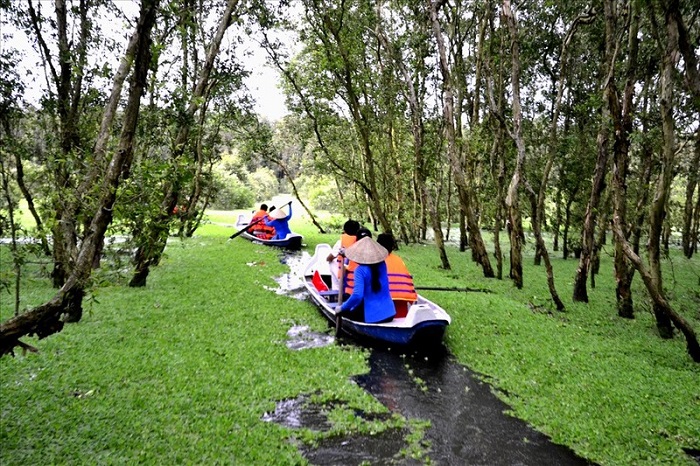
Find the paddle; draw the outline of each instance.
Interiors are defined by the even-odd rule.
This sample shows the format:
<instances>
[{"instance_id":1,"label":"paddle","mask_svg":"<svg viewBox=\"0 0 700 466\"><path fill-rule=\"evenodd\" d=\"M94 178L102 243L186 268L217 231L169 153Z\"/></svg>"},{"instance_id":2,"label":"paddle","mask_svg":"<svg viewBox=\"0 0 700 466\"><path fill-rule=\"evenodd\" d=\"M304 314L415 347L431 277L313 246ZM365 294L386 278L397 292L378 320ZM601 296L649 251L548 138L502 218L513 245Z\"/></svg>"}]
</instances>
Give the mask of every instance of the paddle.
<instances>
[{"instance_id":1,"label":"paddle","mask_svg":"<svg viewBox=\"0 0 700 466\"><path fill-rule=\"evenodd\" d=\"M244 228L230 236L229 239L233 239L241 234L246 231L247 231L253 226L259 223L264 221L266 217L264 216L254 222L251 223ZM283 205L283 207L289 205L291 205L293 201L289 201L289 202Z\"/></svg>"},{"instance_id":2,"label":"paddle","mask_svg":"<svg viewBox=\"0 0 700 466\"><path fill-rule=\"evenodd\" d=\"M489 289L474 288L464 287L465 288L457 287L443 287L421 286L415 286L416 290L443 291L462 292L474 292L493 293L493 291Z\"/></svg>"},{"instance_id":3,"label":"paddle","mask_svg":"<svg viewBox=\"0 0 700 466\"><path fill-rule=\"evenodd\" d=\"M338 303L336 307L337 310L336 315L336 335L337 337L340 333L342 325L342 317L340 314L340 308L342 304L343 300L344 291L345 285L344 287L345 270L344 257L341 252L340 255L344 258L340 263L341 270L340 270Z\"/></svg>"},{"instance_id":4,"label":"paddle","mask_svg":"<svg viewBox=\"0 0 700 466\"><path fill-rule=\"evenodd\" d=\"M253 226L265 220L265 217L261 217L261 218L251 223L239 231L231 235L229 239L233 239L249 229Z\"/></svg>"}]
</instances>

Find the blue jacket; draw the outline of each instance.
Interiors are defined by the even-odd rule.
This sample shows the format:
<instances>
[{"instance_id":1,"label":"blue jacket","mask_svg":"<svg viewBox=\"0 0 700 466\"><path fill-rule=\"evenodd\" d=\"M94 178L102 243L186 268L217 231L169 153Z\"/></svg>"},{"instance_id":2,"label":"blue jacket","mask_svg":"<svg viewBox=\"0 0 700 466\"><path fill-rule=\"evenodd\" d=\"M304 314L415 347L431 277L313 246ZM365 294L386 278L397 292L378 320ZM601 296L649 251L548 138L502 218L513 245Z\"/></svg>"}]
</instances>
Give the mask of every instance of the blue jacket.
<instances>
[{"instance_id":1,"label":"blue jacket","mask_svg":"<svg viewBox=\"0 0 700 466\"><path fill-rule=\"evenodd\" d=\"M271 239L284 239L287 235L291 233L288 223L292 216L292 207L289 203L289 214L285 218L279 219L265 220L265 225L274 227L275 231L275 236Z\"/></svg>"},{"instance_id":2,"label":"blue jacket","mask_svg":"<svg viewBox=\"0 0 700 466\"><path fill-rule=\"evenodd\" d=\"M360 264L354 271L354 285L352 294L348 300L341 307L341 312L352 310L364 301L365 322L371 323L381 321L394 316L396 312L389 290L389 283L386 262L381 262L379 266L381 288L379 292L373 292L371 284L371 269L369 265Z\"/></svg>"}]
</instances>

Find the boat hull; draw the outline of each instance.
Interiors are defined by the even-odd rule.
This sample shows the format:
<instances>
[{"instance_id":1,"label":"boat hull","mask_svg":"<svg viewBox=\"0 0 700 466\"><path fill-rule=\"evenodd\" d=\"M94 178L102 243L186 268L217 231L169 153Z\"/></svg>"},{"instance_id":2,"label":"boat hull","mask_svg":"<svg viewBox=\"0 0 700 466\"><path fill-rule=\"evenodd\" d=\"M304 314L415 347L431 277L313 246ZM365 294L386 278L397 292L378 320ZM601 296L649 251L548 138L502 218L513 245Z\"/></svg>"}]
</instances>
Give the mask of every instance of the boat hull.
<instances>
[{"instance_id":1,"label":"boat hull","mask_svg":"<svg viewBox=\"0 0 700 466\"><path fill-rule=\"evenodd\" d=\"M239 235L250 241L265 245L283 248L289 250L300 250L303 246L303 236L299 234L293 233L282 239L262 239L246 231L245 231ZM249 222L248 220L241 218L244 216L239 216L238 222L236 223L236 227L239 231L242 230L248 226Z\"/></svg>"},{"instance_id":2,"label":"boat hull","mask_svg":"<svg viewBox=\"0 0 700 466\"><path fill-rule=\"evenodd\" d=\"M419 295L418 300L409 305L405 316L395 318L390 322L377 324L354 321L346 318L342 318L340 328L342 332L357 338L403 346L416 346L427 347L440 345L447 327L451 321L450 316L436 304ZM339 284L332 264L327 263L326 258L331 249L328 244L319 244L316 249L315 253L304 270L304 283L310 297L330 322L335 323L337 318Z\"/></svg>"}]
</instances>

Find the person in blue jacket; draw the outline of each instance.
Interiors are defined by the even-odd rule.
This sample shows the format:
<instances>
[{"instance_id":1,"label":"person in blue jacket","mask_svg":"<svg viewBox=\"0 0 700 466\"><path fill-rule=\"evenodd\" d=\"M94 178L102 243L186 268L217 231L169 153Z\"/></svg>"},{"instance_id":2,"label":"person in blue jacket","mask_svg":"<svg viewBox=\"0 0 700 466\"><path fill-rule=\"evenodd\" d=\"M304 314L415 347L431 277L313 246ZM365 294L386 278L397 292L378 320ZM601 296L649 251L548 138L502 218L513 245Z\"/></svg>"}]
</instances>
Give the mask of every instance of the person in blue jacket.
<instances>
[{"instance_id":1,"label":"person in blue jacket","mask_svg":"<svg viewBox=\"0 0 700 466\"><path fill-rule=\"evenodd\" d=\"M340 311L341 315L355 321L371 323L381 323L391 321L395 315L395 308L390 294L387 267L384 261L388 255L388 251L369 236L361 239L346 249L345 254L347 258L359 264L354 272L354 287L351 295L341 306Z\"/></svg>"},{"instance_id":2,"label":"person in blue jacket","mask_svg":"<svg viewBox=\"0 0 700 466\"><path fill-rule=\"evenodd\" d=\"M268 219L265 220L265 225L273 227L275 230L275 235L270 239L285 239L291 232L288 223L292 216L292 206L290 201L289 205L289 214L285 214L282 210L282 208L276 209L268 214Z\"/></svg>"}]
</instances>

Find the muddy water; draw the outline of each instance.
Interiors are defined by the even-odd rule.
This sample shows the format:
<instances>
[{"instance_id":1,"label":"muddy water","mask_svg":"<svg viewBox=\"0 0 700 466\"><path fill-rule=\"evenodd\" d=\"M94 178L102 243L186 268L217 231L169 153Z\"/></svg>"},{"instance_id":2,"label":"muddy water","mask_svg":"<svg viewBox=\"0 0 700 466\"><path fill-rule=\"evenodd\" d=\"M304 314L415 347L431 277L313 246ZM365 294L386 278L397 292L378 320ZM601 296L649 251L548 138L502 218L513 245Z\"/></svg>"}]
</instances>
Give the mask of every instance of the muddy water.
<instances>
[{"instance_id":1,"label":"muddy water","mask_svg":"<svg viewBox=\"0 0 700 466\"><path fill-rule=\"evenodd\" d=\"M568 448L554 444L544 435L531 428L524 422L504 413L510 408L494 395L490 386L480 380L473 372L457 363L444 347L429 354L414 353L408 354L387 348L373 347L369 356L370 373L354 377L355 382L376 398L390 410L407 418L430 421L431 427L426 430L424 444L428 459L416 460L401 454L401 450L407 447L404 431L390 431L378 436L334 438L323 441L313 449L302 448L302 453L312 464L319 465L412 465L416 464L463 465L587 465L592 463L578 457ZM323 409L309 405L303 396L297 399L280 401L275 412L266 414L263 419L293 428L303 427L324 431L330 426L322 414ZM303 299L303 268L310 258L306 252L285 255L282 260L291 268L290 272L277 280L280 286L279 292ZM332 334L310 335L307 328L291 327L287 346L296 350L333 343ZM339 344L355 344L340 340Z\"/></svg>"}]
</instances>

